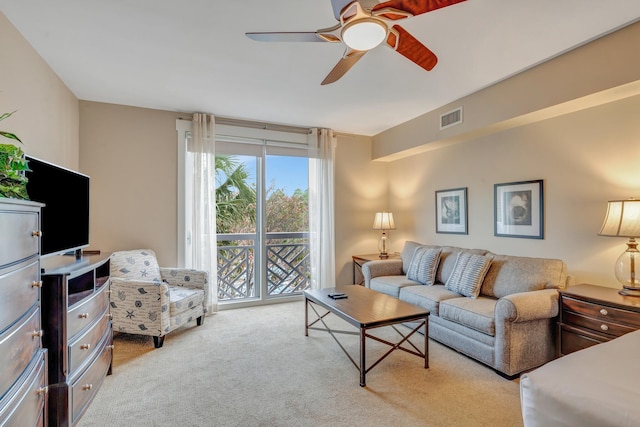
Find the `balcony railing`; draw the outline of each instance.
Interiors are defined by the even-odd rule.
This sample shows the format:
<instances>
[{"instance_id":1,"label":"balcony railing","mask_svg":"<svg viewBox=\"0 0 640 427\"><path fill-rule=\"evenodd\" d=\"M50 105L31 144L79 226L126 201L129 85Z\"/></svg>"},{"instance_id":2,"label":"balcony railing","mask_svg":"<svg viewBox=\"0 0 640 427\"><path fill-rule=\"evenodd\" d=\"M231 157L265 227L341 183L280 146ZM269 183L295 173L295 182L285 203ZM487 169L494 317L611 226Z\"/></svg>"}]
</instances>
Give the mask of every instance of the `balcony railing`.
<instances>
[{"instance_id":1,"label":"balcony railing","mask_svg":"<svg viewBox=\"0 0 640 427\"><path fill-rule=\"evenodd\" d=\"M309 232L299 232L295 233L266 233L266 270L265 274L257 268L256 263L257 255L257 234L217 234L217 256L218 300L225 301L259 298L261 290L260 281L266 276L266 297L300 294L303 290L308 289L310 281L309 238Z\"/></svg>"}]
</instances>

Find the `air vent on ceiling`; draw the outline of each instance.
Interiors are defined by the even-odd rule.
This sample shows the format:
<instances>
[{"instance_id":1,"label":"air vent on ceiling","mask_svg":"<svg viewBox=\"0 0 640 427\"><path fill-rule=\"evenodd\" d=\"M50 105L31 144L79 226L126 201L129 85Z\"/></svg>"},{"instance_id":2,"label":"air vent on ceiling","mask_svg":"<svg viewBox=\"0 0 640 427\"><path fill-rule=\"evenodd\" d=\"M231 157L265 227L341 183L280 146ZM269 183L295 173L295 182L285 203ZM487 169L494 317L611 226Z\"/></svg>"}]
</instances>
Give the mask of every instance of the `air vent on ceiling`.
<instances>
[{"instance_id":1,"label":"air vent on ceiling","mask_svg":"<svg viewBox=\"0 0 640 427\"><path fill-rule=\"evenodd\" d=\"M459 107L456 109L441 115L440 118L440 130L442 130L462 123L462 107Z\"/></svg>"}]
</instances>

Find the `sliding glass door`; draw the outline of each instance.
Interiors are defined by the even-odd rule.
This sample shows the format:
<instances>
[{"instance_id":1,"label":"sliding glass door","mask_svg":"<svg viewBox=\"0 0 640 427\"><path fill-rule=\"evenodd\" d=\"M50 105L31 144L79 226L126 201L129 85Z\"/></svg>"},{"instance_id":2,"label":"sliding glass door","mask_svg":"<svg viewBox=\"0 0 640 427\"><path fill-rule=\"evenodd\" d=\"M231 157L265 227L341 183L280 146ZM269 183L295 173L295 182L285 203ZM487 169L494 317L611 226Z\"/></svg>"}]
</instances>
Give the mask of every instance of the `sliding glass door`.
<instances>
[{"instance_id":1,"label":"sliding glass door","mask_svg":"<svg viewBox=\"0 0 640 427\"><path fill-rule=\"evenodd\" d=\"M308 183L309 167L307 132L292 132L216 125L216 139L215 176L211 180L216 202L217 284L219 305L244 305L259 304L299 295L310 286ZM190 121L177 121L179 147L179 181L178 240L184 243L179 253L179 265L192 266L190 254L194 253L191 220L191 172L193 159L187 149L190 136Z\"/></svg>"}]
</instances>

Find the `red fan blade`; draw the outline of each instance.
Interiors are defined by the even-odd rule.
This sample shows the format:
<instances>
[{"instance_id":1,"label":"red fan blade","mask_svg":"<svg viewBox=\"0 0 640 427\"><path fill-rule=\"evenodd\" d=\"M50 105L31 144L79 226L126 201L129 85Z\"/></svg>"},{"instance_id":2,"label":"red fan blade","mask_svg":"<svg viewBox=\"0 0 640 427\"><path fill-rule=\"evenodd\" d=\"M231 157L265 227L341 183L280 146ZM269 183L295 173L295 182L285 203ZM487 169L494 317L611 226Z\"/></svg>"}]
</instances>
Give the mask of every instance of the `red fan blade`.
<instances>
[{"instance_id":1,"label":"red fan blade","mask_svg":"<svg viewBox=\"0 0 640 427\"><path fill-rule=\"evenodd\" d=\"M352 50L347 52L325 78L320 85L324 85L332 83L338 80L343 76L354 66L356 62L364 56L368 51L360 51Z\"/></svg>"},{"instance_id":2,"label":"red fan blade","mask_svg":"<svg viewBox=\"0 0 640 427\"><path fill-rule=\"evenodd\" d=\"M403 28L398 25L394 25L388 34L386 42L388 46L418 65L428 71L432 70L438 62L437 56L430 50Z\"/></svg>"},{"instance_id":3,"label":"red fan blade","mask_svg":"<svg viewBox=\"0 0 640 427\"><path fill-rule=\"evenodd\" d=\"M415 16L458 3L467 0L389 0L375 6L371 11L374 12L381 9L388 8L396 9L402 11L408 12ZM381 15L393 20L406 18L404 16L391 13Z\"/></svg>"}]
</instances>

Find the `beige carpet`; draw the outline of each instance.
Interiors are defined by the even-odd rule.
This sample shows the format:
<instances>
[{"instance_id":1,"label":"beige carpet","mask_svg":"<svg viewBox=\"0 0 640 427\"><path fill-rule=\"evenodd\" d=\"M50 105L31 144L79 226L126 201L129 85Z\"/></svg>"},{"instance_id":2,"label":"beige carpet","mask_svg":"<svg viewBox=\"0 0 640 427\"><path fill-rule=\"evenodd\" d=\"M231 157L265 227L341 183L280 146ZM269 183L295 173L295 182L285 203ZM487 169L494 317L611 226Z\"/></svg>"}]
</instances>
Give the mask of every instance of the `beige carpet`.
<instances>
[{"instance_id":1,"label":"beige carpet","mask_svg":"<svg viewBox=\"0 0 640 427\"><path fill-rule=\"evenodd\" d=\"M79 423L79 427L106 426L449 426L523 426L520 411L518 381L507 381L491 369L430 340L430 369L424 369L422 359L397 350L367 374L367 387L359 387L359 372L326 332L310 331L309 337L304 337L304 302L298 302L222 311L207 318L203 327L188 326L168 335L162 349L154 349L151 337L116 334L114 356L113 375L107 377L95 399ZM341 341L357 360L358 336L340 335ZM388 350L386 345L368 340L368 361ZM355 330L340 319L332 317L331 325ZM396 333L390 327L379 331L381 336L393 337Z\"/></svg>"}]
</instances>

